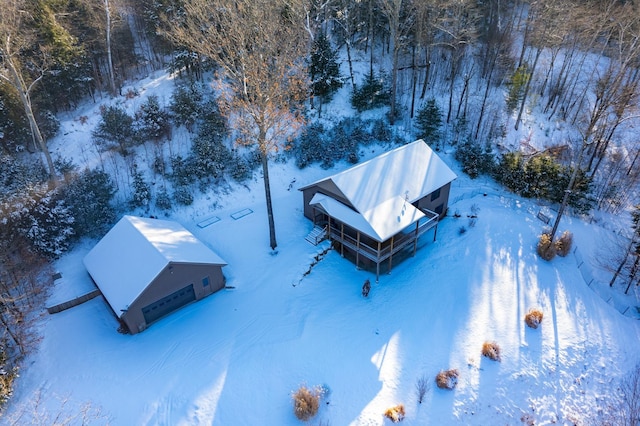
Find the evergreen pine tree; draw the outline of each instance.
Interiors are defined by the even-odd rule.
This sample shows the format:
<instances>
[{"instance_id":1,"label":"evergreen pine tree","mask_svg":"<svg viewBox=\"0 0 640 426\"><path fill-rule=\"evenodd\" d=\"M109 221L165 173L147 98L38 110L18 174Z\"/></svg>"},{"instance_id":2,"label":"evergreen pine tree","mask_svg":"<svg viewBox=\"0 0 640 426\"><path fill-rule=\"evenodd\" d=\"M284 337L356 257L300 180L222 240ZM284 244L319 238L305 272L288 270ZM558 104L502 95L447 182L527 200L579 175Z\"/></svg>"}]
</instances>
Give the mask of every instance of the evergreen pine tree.
<instances>
[{"instance_id":1,"label":"evergreen pine tree","mask_svg":"<svg viewBox=\"0 0 640 426\"><path fill-rule=\"evenodd\" d=\"M436 150L440 150L440 144L442 120L442 113L434 98L430 98L427 102L418 112L416 119L416 126L418 131L416 135L418 139L422 139L431 146L435 146Z\"/></svg>"},{"instance_id":2,"label":"evergreen pine tree","mask_svg":"<svg viewBox=\"0 0 640 426\"><path fill-rule=\"evenodd\" d=\"M321 115L322 104L331 100L333 94L344 84L340 72L339 65L337 61L338 55L337 51L332 48L330 42L324 32L320 32L314 42L311 54L311 59L309 69L313 96L318 97L319 102L318 115Z\"/></svg>"},{"instance_id":3,"label":"evergreen pine tree","mask_svg":"<svg viewBox=\"0 0 640 426\"><path fill-rule=\"evenodd\" d=\"M136 165L134 163L132 174L133 180L132 189L133 191L132 198L130 201L131 207L135 208L140 207L148 207L151 197L150 187L148 183L144 180L142 173L138 170Z\"/></svg>"},{"instance_id":4,"label":"evergreen pine tree","mask_svg":"<svg viewBox=\"0 0 640 426\"><path fill-rule=\"evenodd\" d=\"M135 117L138 123L138 129L141 140L150 140L158 141L164 137L169 138L171 128L169 119L170 119L169 113L161 108L159 102L157 95L152 95L148 97L147 102L143 104L137 112Z\"/></svg>"}]
</instances>

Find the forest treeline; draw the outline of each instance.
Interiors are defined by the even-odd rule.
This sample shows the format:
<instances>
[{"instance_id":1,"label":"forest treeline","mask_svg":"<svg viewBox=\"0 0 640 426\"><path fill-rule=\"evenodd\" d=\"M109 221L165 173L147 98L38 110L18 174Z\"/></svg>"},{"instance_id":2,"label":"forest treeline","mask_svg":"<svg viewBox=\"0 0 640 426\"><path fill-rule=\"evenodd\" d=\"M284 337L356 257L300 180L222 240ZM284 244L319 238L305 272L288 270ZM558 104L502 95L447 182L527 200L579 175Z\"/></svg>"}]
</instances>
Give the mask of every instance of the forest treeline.
<instances>
[{"instance_id":1,"label":"forest treeline","mask_svg":"<svg viewBox=\"0 0 640 426\"><path fill-rule=\"evenodd\" d=\"M634 1L618 0L190 0L5 0L0 11L0 316L2 325L0 394L8 399L16 361L27 352L31 341L27 325L42 302L52 278L45 266L84 236L99 236L113 221L120 210L140 208L164 211L193 202L194 192L206 190L228 179L244 180L259 166L265 181L271 248L277 247L267 167L274 157L292 156L299 168L315 162L327 168L342 159L357 163L360 145L375 141L394 145L419 136L436 149L455 148L456 157L470 176L489 174L517 194L562 203L569 189L568 204L581 214L595 208L618 214L637 203L639 140L629 135L637 121L637 97L640 74L640 9ZM70 158L52 158L47 142L59 133L58 115L70 112L83 102L100 103L116 97L136 97L135 91L122 92L127 83L161 68L177 73L175 90L167 106L150 96L132 117L116 105L103 107L92 139L103 163L99 169L85 169ZM379 119L321 117L336 91L346 86L355 112L384 107L385 114ZM626 284L635 283L640 238L634 224L616 265L616 277L628 276ZM549 143L525 138L517 144L504 139L530 122L529 111L535 111L536 127L549 136L561 125L566 138ZM163 146L177 127L184 127L192 139L190 152L167 155ZM137 146L143 146L152 166L154 186L136 164Z\"/></svg>"}]
</instances>

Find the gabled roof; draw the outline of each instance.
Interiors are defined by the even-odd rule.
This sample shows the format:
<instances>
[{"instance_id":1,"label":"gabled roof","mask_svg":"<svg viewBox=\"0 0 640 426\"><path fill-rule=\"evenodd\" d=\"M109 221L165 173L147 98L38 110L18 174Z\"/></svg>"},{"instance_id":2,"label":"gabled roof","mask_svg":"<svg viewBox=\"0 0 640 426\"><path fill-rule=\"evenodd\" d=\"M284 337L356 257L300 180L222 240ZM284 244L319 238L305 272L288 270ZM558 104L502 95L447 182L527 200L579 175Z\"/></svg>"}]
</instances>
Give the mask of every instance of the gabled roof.
<instances>
[{"instance_id":1,"label":"gabled roof","mask_svg":"<svg viewBox=\"0 0 640 426\"><path fill-rule=\"evenodd\" d=\"M86 268L119 318L128 307L158 275L161 271L171 263L211 264L225 266L226 262L177 222L129 216L124 216L96 245L83 259Z\"/></svg>"},{"instance_id":2,"label":"gabled roof","mask_svg":"<svg viewBox=\"0 0 640 426\"><path fill-rule=\"evenodd\" d=\"M317 181L302 188L304 190L313 186L332 184L341 192L361 217L357 220L354 215L349 216L353 222L344 222L381 241L400 231L413 222L406 223L407 218L399 215L401 209L407 205L415 210L411 203L433 192L454 180L457 176L431 148L421 139L382 154L374 158L331 176ZM309 204L321 204L325 208L331 208L326 200L323 205L318 197ZM418 221L421 217L410 210L408 217ZM334 211L338 208L333 204Z\"/></svg>"}]
</instances>

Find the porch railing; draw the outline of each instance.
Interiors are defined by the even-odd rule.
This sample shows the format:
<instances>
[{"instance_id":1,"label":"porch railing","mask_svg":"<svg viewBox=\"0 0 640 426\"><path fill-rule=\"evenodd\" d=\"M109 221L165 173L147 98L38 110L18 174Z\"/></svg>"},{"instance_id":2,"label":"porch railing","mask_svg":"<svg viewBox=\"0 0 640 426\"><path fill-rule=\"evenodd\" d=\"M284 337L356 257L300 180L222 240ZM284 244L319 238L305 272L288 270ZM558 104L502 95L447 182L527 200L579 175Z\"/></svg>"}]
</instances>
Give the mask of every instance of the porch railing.
<instances>
[{"instance_id":1,"label":"porch railing","mask_svg":"<svg viewBox=\"0 0 640 426\"><path fill-rule=\"evenodd\" d=\"M420 220L417 228L408 228L395 235L392 240L385 241L381 246L380 250L358 240L351 235L344 232L332 222L329 233L331 239L340 243L352 250L362 255L366 258L374 262L379 263L394 255L415 242L418 238L437 225L438 221L438 214L429 210L422 209L426 217Z\"/></svg>"}]
</instances>

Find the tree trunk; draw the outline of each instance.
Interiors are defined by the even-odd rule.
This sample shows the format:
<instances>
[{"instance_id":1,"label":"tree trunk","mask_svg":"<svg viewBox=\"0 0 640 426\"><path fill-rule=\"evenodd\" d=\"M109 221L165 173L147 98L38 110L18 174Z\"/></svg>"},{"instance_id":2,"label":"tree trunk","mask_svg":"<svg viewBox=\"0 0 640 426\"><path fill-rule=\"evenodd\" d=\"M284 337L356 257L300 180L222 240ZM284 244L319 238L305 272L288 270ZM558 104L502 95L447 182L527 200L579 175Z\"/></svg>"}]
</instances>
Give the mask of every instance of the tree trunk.
<instances>
[{"instance_id":1,"label":"tree trunk","mask_svg":"<svg viewBox=\"0 0 640 426\"><path fill-rule=\"evenodd\" d=\"M115 96L116 92L116 88L113 63L112 57L111 34L111 16L109 0L104 0L105 11L106 17L106 41L108 64L108 68L110 88L111 94Z\"/></svg>"},{"instance_id":2,"label":"tree trunk","mask_svg":"<svg viewBox=\"0 0 640 426\"><path fill-rule=\"evenodd\" d=\"M586 143L587 142L583 141L580 150L578 158L566 190L565 191L561 205L558 214L554 223L550 237L551 241L553 242L556 233L561 219L563 215L569 200L569 198L573 189L582 160L584 152L586 148Z\"/></svg>"},{"instance_id":3,"label":"tree trunk","mask_svg":"<svg viewBox=\"0 0 640 426\"><path fill-rule=\"evenodd\" d=\"M533 76L538 62L538 60L541 54L541 48L538 48L535 57L529 77L526 83L522 101L516 121L515 126L515 130L519 130L518 129L521 118L526 102L527 97L530 89L531 81L533 80Z\"/></svg>"},{"instance_id":4,"label":"tree trunk","mask_svg":"<svg viewBox=\"0 0 640 426\"><path fill-rule=\"evenodd\" d=\"M613 286L617 278L622 270L624 266L627 262L628 257L633 247L634 243L633 239L627 249L623 259L619 265L618 266L609 284L610 287L614 287Z\"/></svg>"},{"instance_id":5,"label":"tree trunk","mask_svg":"<svg viewBox=\"0 0 640 426\"><path fill-rule=\"evenodd\" d=\"M274 250L277 246L272 200L270 189L270 185L268 163L268 152L266 152L265 139L266 141L266 131L260 130L259 140L260 152L263 173L263 177L266 201L269 228L270 244L271 249Z\"/></svg>"},{"instance_id":6,"label":"tree trunk","mask_svg":"<svg viewBox=\"0 0 640 426\"><path fill-rule=\"evenodd\" d=\"M7 57L5 60L13 79L13 84L19 94L24 109L32 131L32 135L36 140L45 157L47 166L49 170L49 177L54 184L56 180L56 176L54 164L38 125L33 111L29 93L29 89L19 73L17 68L11 57Z\"/></svg>"},{"instance_id":7,"label":"tree trunk","mask_svg":"<svg viewBox=\"0 0 640 426\"><path fill-rule=\"evenodd\" d=\"M399 47L394 44L393 51L392 71L391 84L391 91L390 108L389 121L392 126L395 120L396 110L396 101L397 83L398 65L399 51Z\"/></svg>"}]
</instances>

